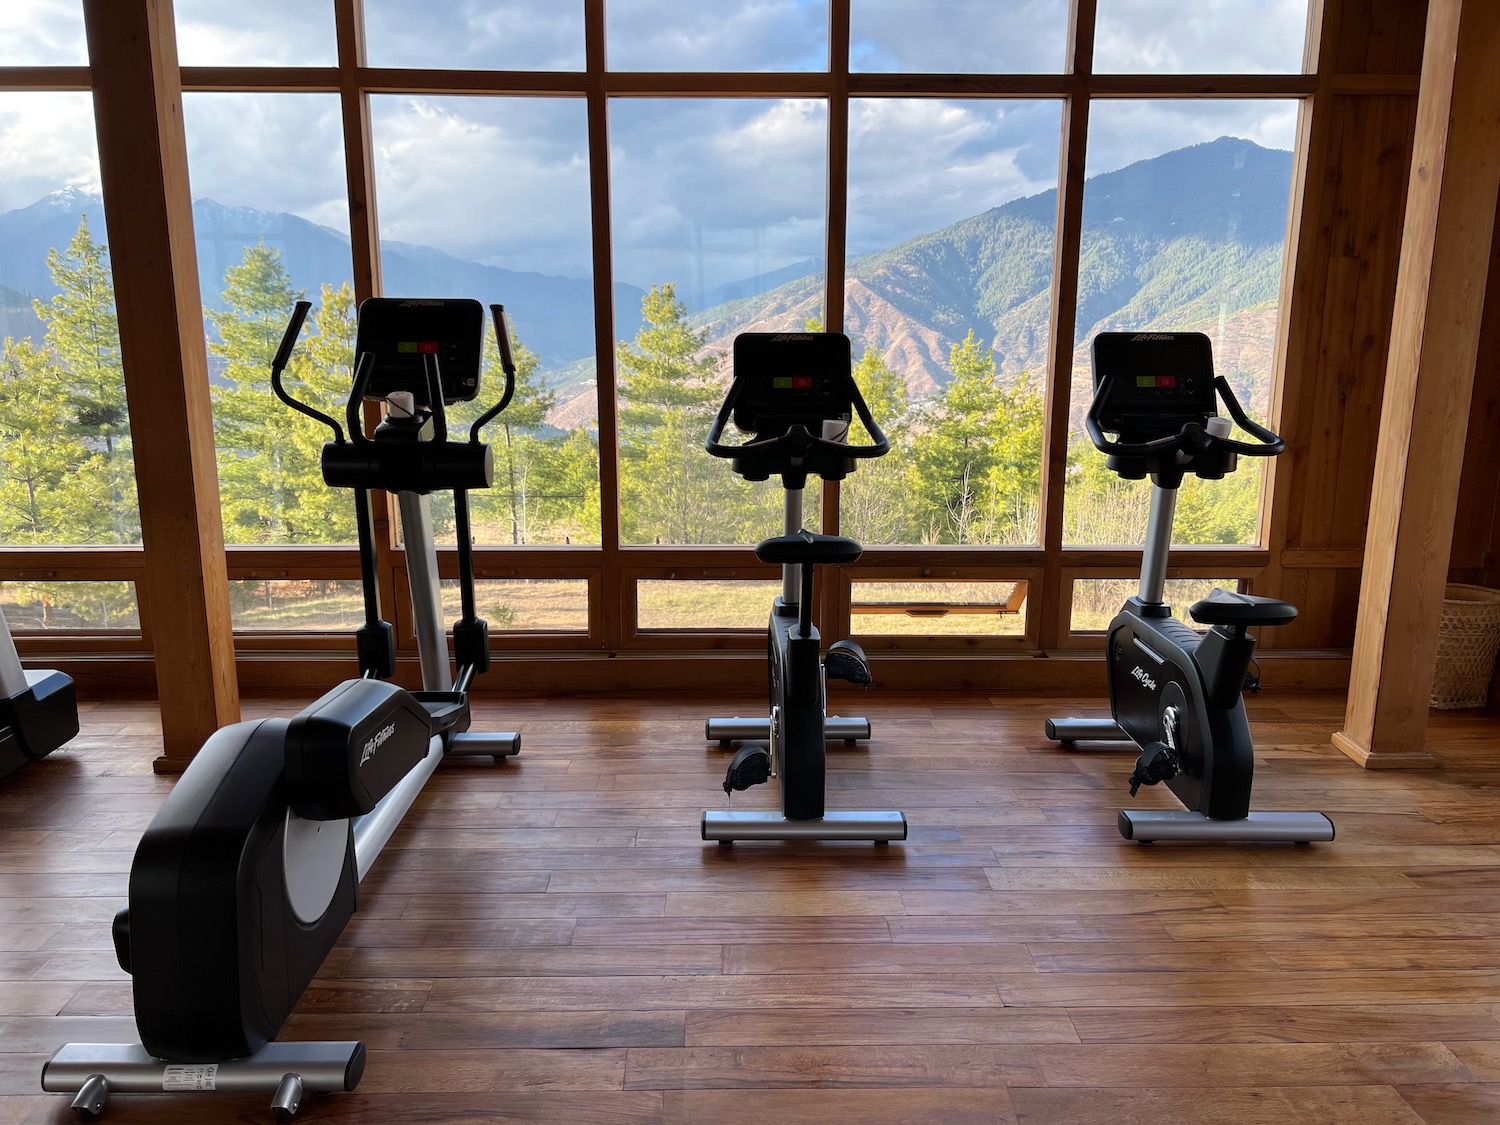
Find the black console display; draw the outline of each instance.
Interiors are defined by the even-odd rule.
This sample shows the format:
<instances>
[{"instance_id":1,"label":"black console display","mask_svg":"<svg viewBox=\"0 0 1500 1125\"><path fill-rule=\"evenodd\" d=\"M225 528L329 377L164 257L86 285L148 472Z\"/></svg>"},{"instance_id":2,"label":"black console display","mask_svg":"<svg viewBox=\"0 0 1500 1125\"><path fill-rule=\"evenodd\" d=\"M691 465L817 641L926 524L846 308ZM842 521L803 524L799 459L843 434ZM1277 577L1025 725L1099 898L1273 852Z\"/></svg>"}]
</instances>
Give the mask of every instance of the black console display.
<instances>
[{"instance_id":1,"label":"black console display","mask_svg":"<svg viewBox=\"0 0 1500 1125\"><path fill-rule=\"evenodd\" d=\"M733 413L734 426L746 433L784 432L792 423L806 425L814 436L821 436L821 421L850 419L852 411L852 353L849 339L841 333L743 333L735 338L733 355L734 375L740 386Z\"/></svg>"},{"instance_id":2,"label":"black console display","mask_svg":"<svg viewBox=\"0 0 1500 1125\"><path fill-rule=\"evenodd\" d=\"M1152 436L1177 433L1185 422L1195 421L1202 424L1217 413L1211 341L1205 334L1193 332L1171 333L1098 333L1092 343L1093 375L1096 397L1106 379L1110 381L1107 395L1103 395L1098 420L1102 430L1122 435L1122 440L1144 440Z\"/></svg>"},{"instance_id":3,"label":"black console display","mask_svg":"<svg viewBox=\"0 0 1500 1125\"><path fill-rule=\"evenodd\" d=\"M383 399L395 391L409 391L419 406L430 406L425 368L427 354L438 358L443 399L446 404L473 400L478 393L486 327L484 307L474 299L424 299L370 298L360 304L356 354L372 353L375 365L365 398Z\"/></svg>"}]
</instances>

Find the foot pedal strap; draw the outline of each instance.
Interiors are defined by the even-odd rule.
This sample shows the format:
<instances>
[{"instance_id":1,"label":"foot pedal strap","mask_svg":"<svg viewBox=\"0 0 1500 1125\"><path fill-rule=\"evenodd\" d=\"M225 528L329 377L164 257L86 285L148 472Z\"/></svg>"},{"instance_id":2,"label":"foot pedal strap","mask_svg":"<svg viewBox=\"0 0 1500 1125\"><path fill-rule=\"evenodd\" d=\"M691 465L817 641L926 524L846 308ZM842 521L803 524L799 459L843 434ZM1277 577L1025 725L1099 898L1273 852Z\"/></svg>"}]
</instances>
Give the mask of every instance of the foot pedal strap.
<instances>
[{"instance_id":1,"label":"foot pedal strap","mask_svg":"<svg viewBox=\"0 0 1500 1125\"><path fill-rule=\"evenodd\" d=\"M771 768L769 748L761 743L750 743L741 747L733 756L728 767L723 787L727 795L736 790L742 791L754 785L766 782L770 778Z\"/></svg>"}]
</instances>

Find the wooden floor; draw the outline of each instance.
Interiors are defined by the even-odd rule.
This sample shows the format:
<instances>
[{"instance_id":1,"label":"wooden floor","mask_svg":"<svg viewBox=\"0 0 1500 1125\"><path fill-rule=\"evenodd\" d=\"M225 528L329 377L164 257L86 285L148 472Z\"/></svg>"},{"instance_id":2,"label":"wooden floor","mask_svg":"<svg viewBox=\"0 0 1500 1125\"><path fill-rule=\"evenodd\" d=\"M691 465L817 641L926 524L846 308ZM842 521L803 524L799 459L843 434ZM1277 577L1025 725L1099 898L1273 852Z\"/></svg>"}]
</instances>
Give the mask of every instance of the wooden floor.
<instances>
[{"instance_id":1,"label":"wooden floor","mask_svg":"<svg viewBox=\"0 0 1500 1125\"><path fill-rule=\"evenodd\" d=\"M722 801L723 754L699 741L706 712L755 714L698 699L570 699L481 706L481 723L525 732L519 760L444 766L361 890L363 906L282 1037L365 1039L371 1054L358 1091L307 1105L297 1120L636 1123L966 1122L1473 1123L1500 1121L1500 720L1439 715L1433 729L1440 770L1364 773L1327 747L1343 701L1287 695L1251 703L1259 743L1257 808L1321 808L1336 820L1338 840L1315 847L1130 845L1114 828L1130 763L1123 754L1060 752L1040 737L1046 714L1102 714L1097 701L875 693L860 699L877 732L870 748L836 752L831 806L904 809L913 828L905 845L703 845L698 812ZM159 736L152 704L91 705L73 746L0 785L0 1122L69 1121L66 1098L39 1094L40 1064L62 1042L134 1039L128 981L116 966L108 935L138 836L172 782L150 774ZM209 1095L194 1101L118 1097L104 1121L268 1121L267 1099ZM1146 790L1137 805L1172 807L1168 794ZM769 786L736 803L767 806Z\"/></svg>"}]
</instances>

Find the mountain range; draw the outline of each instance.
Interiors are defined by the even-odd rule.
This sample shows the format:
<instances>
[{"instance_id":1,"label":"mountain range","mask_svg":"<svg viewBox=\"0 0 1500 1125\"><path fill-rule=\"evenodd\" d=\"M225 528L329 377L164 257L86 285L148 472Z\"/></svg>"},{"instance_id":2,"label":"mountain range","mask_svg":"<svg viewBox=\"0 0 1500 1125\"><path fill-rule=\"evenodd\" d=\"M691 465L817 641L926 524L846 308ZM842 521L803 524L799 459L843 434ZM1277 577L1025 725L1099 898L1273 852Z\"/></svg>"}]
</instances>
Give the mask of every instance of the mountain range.
<instances>
[{"instance_id":1,"label":"mountain range","mask_svg":"<svg viewBox=\"0 0 1500 1125\"><path fill-rule=\"evenodd\" d=\"M1089 178L1084 195L1077 322L1080 341L1103 329L1205 328L1215 335L1219 368L1247 373L1253 406L1264 404L1292 171L1292 154L1224 136ZM1049 189L849 261L845 282L845 327L859 353L875 347L917 398L945 383L949 349L970 330L992 347L1004 378L1039 369L1046 359L1057 193ZM387 241L381 248L386 292L460 292L507 305L526 344L541 356L559 400L550 421L566 429L593 417L592 281L522 272L461 259L429 247ZM315 294L322 282L337 283L349 275L349 242L345 235L295 216L198 200L193 204L201 286L208 306L221 308L224 271L261 237L280 249L293 285ZM48 297L55 291L44 265L48 248L66 246L83 214L98 239L104 234L99 197L68 188L0 217L0 333L36 335L30 296ZM738 331L784 329L822 313L823 265L810 259L720 288L704 297L710 307L689 310L691 324L707 333L707 350L723 351ZM639 324L641 288L617 282L614 289L618 339L632 339ZM1077 346L1074 367L1086 370L1086 348ZM1075 397L1086 392L1087 380L1074 379Z\"/></svg>"}]
</instances>

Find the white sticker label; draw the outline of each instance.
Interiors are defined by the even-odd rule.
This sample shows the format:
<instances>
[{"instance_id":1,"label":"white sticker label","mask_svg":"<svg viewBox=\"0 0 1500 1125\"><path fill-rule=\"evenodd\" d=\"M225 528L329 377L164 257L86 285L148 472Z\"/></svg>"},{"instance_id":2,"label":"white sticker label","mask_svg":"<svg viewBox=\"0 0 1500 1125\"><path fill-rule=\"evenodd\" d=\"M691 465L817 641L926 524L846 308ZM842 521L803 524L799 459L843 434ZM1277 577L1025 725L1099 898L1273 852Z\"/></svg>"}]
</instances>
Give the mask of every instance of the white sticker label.
<instances>
[{"instance_id":1,"label":"white sticker label","mask_svg":"<svg viewBox=\"0 0 1500 1125\"><path fill-rule=\"evenodd\" d=\"M164 1068L162 1080L162 1089L167 1092L196 1091L215 1091L218 1064L206 1064L204 1065L169 1065Z\"/></svg>"}]
</instances>

